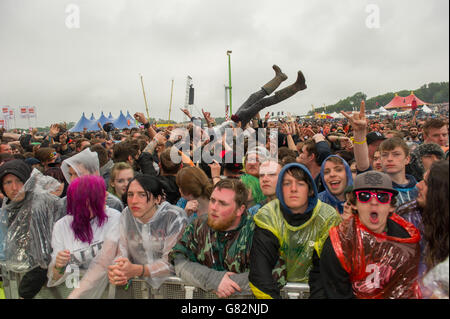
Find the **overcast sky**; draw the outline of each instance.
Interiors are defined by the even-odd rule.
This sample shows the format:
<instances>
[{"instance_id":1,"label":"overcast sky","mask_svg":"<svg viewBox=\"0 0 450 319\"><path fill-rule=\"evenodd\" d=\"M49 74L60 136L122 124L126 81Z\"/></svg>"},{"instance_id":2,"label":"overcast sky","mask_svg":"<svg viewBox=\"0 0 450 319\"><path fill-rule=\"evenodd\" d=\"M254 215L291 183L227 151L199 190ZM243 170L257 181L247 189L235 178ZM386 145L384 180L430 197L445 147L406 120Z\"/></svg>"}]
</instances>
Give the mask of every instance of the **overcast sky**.
<instances>
[{"instance_id":1,"label":"overcast sky","mask_svg":"<svg viewBox=\"0 0 450 319\"><path fill-rule=\"evenodd\" d=\"M204 107L215 117L224 116L225 93L224 85L228 83L228 59L225 51L231 50L232 102L234 112L251 93L257 90L274 76L272 65L277 63L289 77L281 87L294 83L298 69L305 73L308 89L267 110L272 111L282 110L297 115L305 114L312 108L334 103L359 91L364 92L369 98L383 93L418 88L425 83L449 81L449 0L314 0L281 0L277 1L259 0L232 1L200 0L116 0L112 1L86 0L0 0L0 106L18 107L24 105L36 106L37 118L31 125L45 126L59 121L76 122L84 111L89 118L92 111L97 119L102 111L118 116L120 111L146 112L139 74L142 73L151 117L168 118L171 84L174 79L171 120L181 121L183 117L179 108L185 102L186 75L192 76L195 93L194 116ZM17 127L27 127L27 121L16 118ZM76 19L79 8L79 26Z\"/></svg>"}]
</instances>

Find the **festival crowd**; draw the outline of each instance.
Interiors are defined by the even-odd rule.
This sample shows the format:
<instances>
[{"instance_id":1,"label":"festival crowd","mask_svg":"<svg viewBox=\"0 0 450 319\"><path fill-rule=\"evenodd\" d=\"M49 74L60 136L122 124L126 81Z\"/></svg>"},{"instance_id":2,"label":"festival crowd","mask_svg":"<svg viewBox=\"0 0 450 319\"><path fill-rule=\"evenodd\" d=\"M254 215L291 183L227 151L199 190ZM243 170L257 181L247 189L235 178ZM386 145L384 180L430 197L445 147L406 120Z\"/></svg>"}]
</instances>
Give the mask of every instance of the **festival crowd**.
<instances>
[{"instance_id":1,"label":"festival crowd","mask_svg":"<svg viewBox=\"0 0 450 319\"><path fill-rule=\"evenodd\" d=\"M307 87L301 70L294 84L276 90L288 77L274 64L275 77L252 94L231 118L218 125L209 112L203 112L204 119L193 117L186 108L181 111L192 120L188 123L159 128L140 112L133 114L140 127L119 130L110 123L99 125L99 131L70 132L63 124L52 124L47 135L39 136L36 129L27 135L1 131L0 158L0 266L3 273L20 273L19 298L34 298L44 286L57 287L76 275L80 277L79 284L68 293L68 298L105 298L108 285L115 285L116 298L125 298L132 279L139 278L158 289L170 276L177 276L186 283L215 294L220 298L249 295L259 298L282 298L281 290L289 282L308 284L310 299L352 299L448 298L449 210L448 111L429 115L416 112L402 116L367 117L363 100L359 112L343 113L344 119L302 119L289 117L272 119L268 111L262 119L259 114L265 108L279 103Z\"/></svg>"}]
</instances>

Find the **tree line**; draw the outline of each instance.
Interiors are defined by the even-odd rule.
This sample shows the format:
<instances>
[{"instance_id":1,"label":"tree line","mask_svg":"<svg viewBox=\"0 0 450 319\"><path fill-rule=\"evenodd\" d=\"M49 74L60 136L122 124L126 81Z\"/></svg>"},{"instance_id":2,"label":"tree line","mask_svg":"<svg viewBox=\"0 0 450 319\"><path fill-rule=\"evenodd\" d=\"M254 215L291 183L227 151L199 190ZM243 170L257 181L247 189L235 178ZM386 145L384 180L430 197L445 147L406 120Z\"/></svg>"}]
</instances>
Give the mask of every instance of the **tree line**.
<instances>
[{"instance_id":1,"label":"tree line","mask_svg":"<svg viewBox=\"0 0 450 319\"><path fill-rule=\"evenodd\" d=\"M358 92L353 95L341 100L334 104L314 109L308 112L308 115L313 115L314 111L319 113L324 112L328 113L352 110L354 108L358 108L361 100L366 100L366 109L369 110L378 108L387 104L393 99L396 93L400 96L405 97L411 94L411 91L419 98L425 102L431 104L441 103L449 101L449 82L434 82L422 85L419 89L412 90L404 90L396 92L390 92L367 99L367 95L362 92Z\"/></svg>"}]
</instances>

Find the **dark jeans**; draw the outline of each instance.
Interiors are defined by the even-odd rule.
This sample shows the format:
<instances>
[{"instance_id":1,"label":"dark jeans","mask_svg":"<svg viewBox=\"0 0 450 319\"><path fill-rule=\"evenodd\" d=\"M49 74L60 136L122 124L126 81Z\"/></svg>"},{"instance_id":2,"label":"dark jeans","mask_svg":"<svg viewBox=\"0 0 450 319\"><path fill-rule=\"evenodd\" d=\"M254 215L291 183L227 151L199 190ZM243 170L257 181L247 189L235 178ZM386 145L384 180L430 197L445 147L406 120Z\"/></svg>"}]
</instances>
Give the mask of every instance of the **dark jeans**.
<instances>
[{"instance_id":1,"label":"dark jeans","mask_svg":"<svg viewBox=\"0 0 450 319\"><path fill-rule=\"evenodd\" d=\"M47 281L47 269L42 269L44 268L37 267L25 274L20 282L19 287L19 297L26 299L31 299L37 294L38 294L42 287Z\"/></svg>"}]
</instances>

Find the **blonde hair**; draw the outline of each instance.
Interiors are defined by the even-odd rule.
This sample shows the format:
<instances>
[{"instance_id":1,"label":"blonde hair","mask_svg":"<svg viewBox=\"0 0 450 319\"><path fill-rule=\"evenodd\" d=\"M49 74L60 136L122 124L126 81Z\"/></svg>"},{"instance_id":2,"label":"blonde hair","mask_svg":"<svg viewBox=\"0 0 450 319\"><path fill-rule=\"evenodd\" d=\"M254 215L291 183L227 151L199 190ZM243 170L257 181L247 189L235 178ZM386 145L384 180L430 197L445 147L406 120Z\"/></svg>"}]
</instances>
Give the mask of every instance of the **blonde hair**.
<instances>
[{"instance_id":1,"label":"blonde hair","mask_svg":"<svg viewBox=\"0 0 450 319\"><path fill-rule=\"evenodd\" d=\"M119 163L115 163L111 170L110 175L110 182L113 182L116 178L120 170L121 171L127 169L134 169L128 163L122 162L117 162Z\"/></svg>"}]
</instances>

